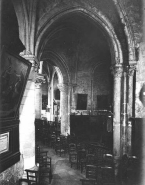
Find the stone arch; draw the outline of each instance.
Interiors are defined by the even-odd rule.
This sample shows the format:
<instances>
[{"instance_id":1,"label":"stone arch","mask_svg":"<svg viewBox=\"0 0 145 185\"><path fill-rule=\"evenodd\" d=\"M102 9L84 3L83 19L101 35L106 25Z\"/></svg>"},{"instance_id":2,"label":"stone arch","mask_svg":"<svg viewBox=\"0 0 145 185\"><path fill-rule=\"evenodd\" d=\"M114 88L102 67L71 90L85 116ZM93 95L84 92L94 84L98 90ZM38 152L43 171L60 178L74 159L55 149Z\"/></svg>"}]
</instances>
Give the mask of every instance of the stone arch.
<instances>
[{"instance_id":1,"label":"stone arch","mask_svg":"<svg viewBox=\"0 0 145 185\"><path fill-rule=\"evenodd\" d=\"M58 81L59 83L63 83L63 76L60 69L58 67L54 66L54 69L58 77Z\"/></svg>"},{"instance_id":2,"label":"stone arch","mask_svg":"<svg viewBox=\"0 0 145 185\"><path fill-rule=\"evenodd\" d=\"M45 51L44 53L43 51L43 55L41 59L41 60L49 62L47 61L49 61L53 62L54 66L53 67L54 70L52 76L52 87L53 85L53 78L55 74L56 73L57 73L59 80L58 88L60 91L60 98L61 96L60 103L60 107L61 125L61 133L65 135L70 132L69 121L70 121L69 118L70 111L69 104L70 94L68 94L69 90L70 78L70 74L68 66L66 64L64 59L56 53L51 51ZM52 114L52 112L53 108L51 111L51 116ZM54 102L51 102L51 106L53 103ZM45 56L46 53L46 58ZM53 98L53 95L52 96Z\"/></svg>"},{"instance_id":3,"label":"stone arch","mask_svg":"<svg viewBox=\"0 0 145 185\"><path fill-rule=\"evenodd\" d=\"M43 57L40 59L44 61L48 60L52 61L55 65L57 65L59 69L56 70L56 66L55 69L57 72L60 78L60 81L64 83L69 84L70 82L70 74L69 69L65 62L65 61L61 56L56 53L52 51L47 51L43 52ZM45 56L46 53L46 58Z\"/></svg>"},{"instance_id":4,"label":"stone arch","mask_svg":"<svg viewBox=\"0 0 145 185\"><path fill-rule=\"evenodd\" d=\"M111 47L111 51L112 61L113 64L123 63L123 53L121 47L121 45L119 41L112 25L108 19L100 12L96 13L98 14L91 12L91 11L84 8L77 7L73 7L73 8L66 9L65 11L60 12L49 19L48 20L47 24L43 24L45 25L41 28L36 37L37 38L35 48L35 55L39 56L40 54L41 48L43 44L43 37L47 32L50 26L61 18L65 16L66 15L74 13L80 13L84 16L88 17L89 18L95 22L99 24L102 29L109 38L109 43ZM48 37L45 36L45 40L50 38L50 35L48 35Z\"/></svg>"}]
</instances>

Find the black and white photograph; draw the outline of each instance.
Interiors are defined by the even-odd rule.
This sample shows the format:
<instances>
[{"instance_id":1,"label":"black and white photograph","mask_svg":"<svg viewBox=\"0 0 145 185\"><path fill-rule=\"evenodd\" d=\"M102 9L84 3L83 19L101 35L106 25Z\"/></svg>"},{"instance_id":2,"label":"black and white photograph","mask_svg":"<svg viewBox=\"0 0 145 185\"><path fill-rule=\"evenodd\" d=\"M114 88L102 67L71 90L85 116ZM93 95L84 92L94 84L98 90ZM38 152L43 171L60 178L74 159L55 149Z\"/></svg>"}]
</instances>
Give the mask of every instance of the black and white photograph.
<instances>
[{"instance_id":1,"label":"black and white photograph","mask_svg":"<svg viewBox=\"0 0 145 185\"><path fill-rule=\"evenodd\" d=\"M145 67L145 0L0 0L0 185L145 185Z\"/></svg>"}]
</instances>

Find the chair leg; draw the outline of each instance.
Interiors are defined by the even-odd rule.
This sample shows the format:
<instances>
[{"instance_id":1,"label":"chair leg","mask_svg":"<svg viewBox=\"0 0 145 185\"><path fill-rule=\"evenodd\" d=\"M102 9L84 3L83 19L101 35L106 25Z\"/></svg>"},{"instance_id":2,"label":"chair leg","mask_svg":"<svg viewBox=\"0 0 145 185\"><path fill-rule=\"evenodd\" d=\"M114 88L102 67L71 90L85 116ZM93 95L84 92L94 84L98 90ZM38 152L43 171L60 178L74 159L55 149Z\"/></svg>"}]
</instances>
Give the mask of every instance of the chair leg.
<instances>
[{"instance_id":1,"label":"chair leg","mask_svg":"<svg viewBox=\"0 0 145 185\"><path fill-rule=\"evenodd\" d=\"M49 178L49 185L51 183L52 177L52 173L50 171Z\"/></svg>"}]
</instances>

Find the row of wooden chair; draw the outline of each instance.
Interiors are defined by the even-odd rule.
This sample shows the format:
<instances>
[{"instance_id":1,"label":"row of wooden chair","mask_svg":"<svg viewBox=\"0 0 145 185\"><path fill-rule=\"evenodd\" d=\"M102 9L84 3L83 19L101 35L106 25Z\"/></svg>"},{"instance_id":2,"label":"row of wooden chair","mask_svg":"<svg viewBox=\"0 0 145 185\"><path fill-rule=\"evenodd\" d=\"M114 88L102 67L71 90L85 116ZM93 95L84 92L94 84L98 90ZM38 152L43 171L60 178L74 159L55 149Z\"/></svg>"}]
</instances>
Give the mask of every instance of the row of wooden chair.
<instances>
[{"instance_id":1,"label":"row of wooden chair","mask_svg":"<svg viewBox=\"0 0 145 185\"><path fill-rule=\"evenodd\" d=\"M139 172L140 171L139 168L139 161L137 157L135 156L129 156L126 154L125 153L122 157L120 165L120 170L121 180L123 184L127 185L138 184Z\"/></svg>"},{"instance_id":2,"label":"row of wooden chair","mask_svg":"<svg viewBox=\"0 0 145 185\"><path fill-rule=\"evenodd\" d=\"M49 179L49 183L51 183L52 177L52 170L51 161L51 157L48 156L48 151L40 151L40 147L38 145L36 148L36 164L38 165L37 169L27 169L25 170L27 175L27 179L21 179L19 180L19 184L23 184L21 183L25 182L29 185L31 184L38 185L42 183L45 178L48 178Z\"/></svg>"},{"instance_id":3,"label":"row of wooden chair","mask_svg":"<svg viewBox=\"0 0 145 185\"><path fill-rule=\"evenodd\" d=\"M100 182L104 184L106 183L104 182L109 182L114 185L115 181L114 174L113 157L112 155L107 153L107 149L103 146L99 145L94 147L94 148L89 145L86 147L85 143L81 143L77 145L75 143L71 143L70 145L69 143L69 159L71 167L73 167L75 164L78 170L79 169L83 172L85 168L86 173L86 177L85 179L81 179L82 185L84 185L90 183L95 185L96 183Z\"/></svg>"}]
</instances>

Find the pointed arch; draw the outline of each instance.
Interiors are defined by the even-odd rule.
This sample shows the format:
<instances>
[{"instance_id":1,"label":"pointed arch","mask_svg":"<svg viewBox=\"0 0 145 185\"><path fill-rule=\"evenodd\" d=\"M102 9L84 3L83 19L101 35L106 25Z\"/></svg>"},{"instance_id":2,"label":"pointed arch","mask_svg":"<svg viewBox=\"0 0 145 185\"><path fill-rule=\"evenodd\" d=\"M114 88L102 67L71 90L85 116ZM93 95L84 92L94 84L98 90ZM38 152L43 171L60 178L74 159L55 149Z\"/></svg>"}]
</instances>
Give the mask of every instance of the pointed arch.
<instances>
[{"instance_id":1,"label":"pointed arch","mask_svg":"<svg viewBox=\"0 0 145 185\"><path fill-rule=\"evenodd\" d=\"M95 13L91 11L84 8L78 7L73 7L60 12L49 19L48 20L46 24L41 28L36 37L35 54L39 59L39 54L40 56L42 51L44 40L46 44L46 39L50 40L49 39L50 37L49 33L46 37L46 34L51 26L57 21L61 18L69 14L78 13L79 13L88 18L99 24L102 29L107 37L109 38L109 44L111 48L111 52L112 62L113 64L117 63L123 63L123 53L121 47L121 45L119 41L112 25L110 22L101 12Z\"/></svg>"}]
</instances>

